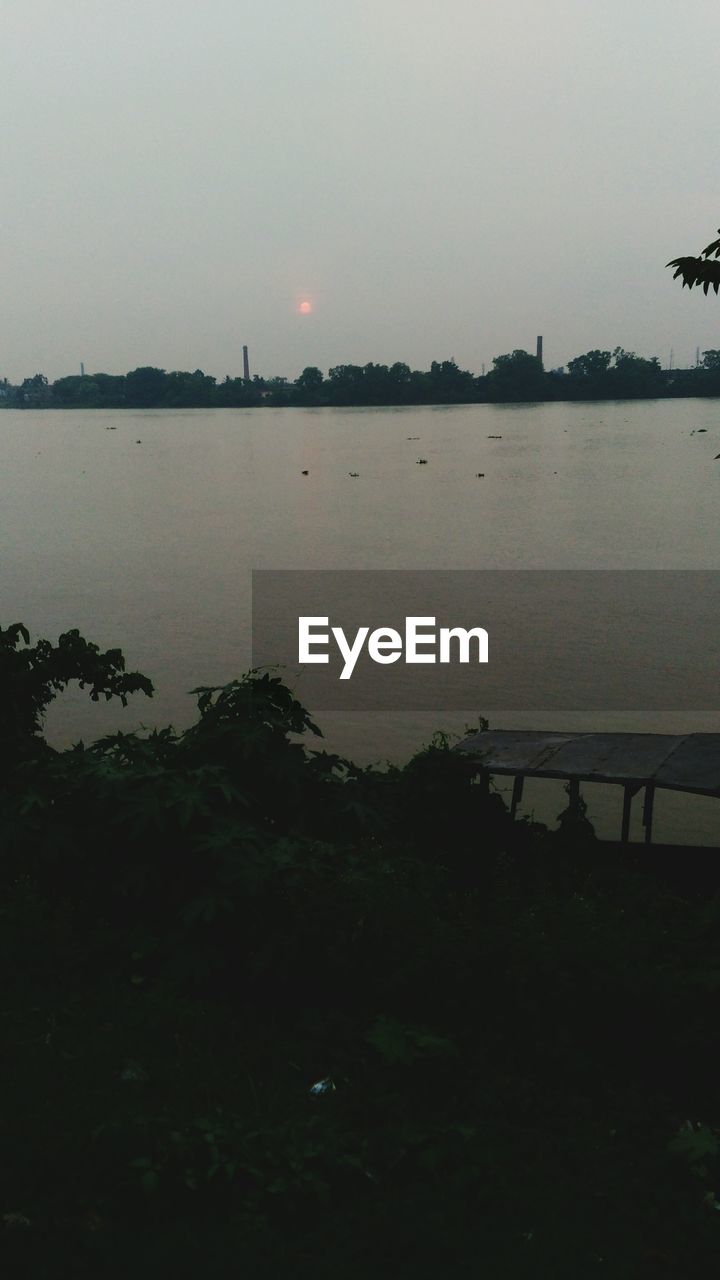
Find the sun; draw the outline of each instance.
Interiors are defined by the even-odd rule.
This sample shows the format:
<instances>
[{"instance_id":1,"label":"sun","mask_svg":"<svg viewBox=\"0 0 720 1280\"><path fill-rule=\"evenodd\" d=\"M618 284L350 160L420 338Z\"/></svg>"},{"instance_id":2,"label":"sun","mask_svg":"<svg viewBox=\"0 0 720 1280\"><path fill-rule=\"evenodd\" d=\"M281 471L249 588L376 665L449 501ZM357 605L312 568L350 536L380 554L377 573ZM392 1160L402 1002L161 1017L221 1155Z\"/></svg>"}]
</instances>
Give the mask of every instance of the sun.
<instances>
[{"instance_id":1,"label":"sun","mask_svg":"<svg viewBox=\"0 0 720 1280\"><path fill-rule=\"evenodd\" d=\"M307 300L302 300L299 304L298 310L301 315L310 315L312 312L312 306L311 302Z\"/></svg>"}]
</instances>

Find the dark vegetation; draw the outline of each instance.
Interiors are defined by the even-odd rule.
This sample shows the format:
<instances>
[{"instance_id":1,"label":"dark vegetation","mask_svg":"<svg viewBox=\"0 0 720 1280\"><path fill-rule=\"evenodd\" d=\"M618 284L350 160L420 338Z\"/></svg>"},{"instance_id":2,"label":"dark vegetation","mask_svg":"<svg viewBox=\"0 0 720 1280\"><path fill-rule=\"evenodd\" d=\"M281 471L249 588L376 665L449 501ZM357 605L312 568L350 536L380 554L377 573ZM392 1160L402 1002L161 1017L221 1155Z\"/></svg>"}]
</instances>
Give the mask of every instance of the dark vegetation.
<instances>
[{"instance_id":1,"label":"dark vegetation","mask_svg":"<svg viewBox=\"0 0 720 1280\"><path fill-rule=\"evenodd\" d=\"M720 289L720 238L706 246L698 256L683 256L671 261L667 266L675 268L673 279L681 278L683 286L691 289L696 285L701 286L706 297L711 286L717 296Z\"/></svg>"},{"instance_id":2,"label":"dark vegetation","mask_svg":"<svg viewBox=\"0 0 720 1280\"><path fill-rule=\"evenodd\" d=\"M169 372L151 367L139 368L123 376L103 374L64 377L51 384L41 373L25 379L21 386L0 385L0 406L20 408L197 408L281 406L376 406L699 396L720 396L720 350L707 350L695 369L663 371L657 358L648 359L618 348L612 351L592 350L570 361L566 370L545 371L539 358L520 349L494 358L492 371L480 377L458 367L454 360L433 361L429 371L411 370L407 364L342 365L331 369L326 378L319 368L307 367L294 383L282 378L228 378L220 382L202 372Z\"/></svg>"},{"instance_id":3,"label":"dark vegetation","mask_svg":"<svg viewBox=\"0 0 720 1280\"><path fill-rule=\"evenodd\" d=\"M276 677L253 673L220 689L198 689L198 720L186 733L119 734L57 753L42 739L42 711L70 679L82 681L94 699L153 691L144 676L126 673L120 652L101 653L75 633L30 647L23 627L0 630L0 698L3 762L0 806L1 1087L0 1236L6 1275L41 1280L104 1276L333 1277L611 1277L615 1280L686 1280L715 1273L720 1239L719 1056L720 898L694 886L686 864L675 876L612 857L567 813L557 833L510 819L500 799L440 737L403 768L359 768L317 748L309 716Z\"/></svg>"}]
</instances>

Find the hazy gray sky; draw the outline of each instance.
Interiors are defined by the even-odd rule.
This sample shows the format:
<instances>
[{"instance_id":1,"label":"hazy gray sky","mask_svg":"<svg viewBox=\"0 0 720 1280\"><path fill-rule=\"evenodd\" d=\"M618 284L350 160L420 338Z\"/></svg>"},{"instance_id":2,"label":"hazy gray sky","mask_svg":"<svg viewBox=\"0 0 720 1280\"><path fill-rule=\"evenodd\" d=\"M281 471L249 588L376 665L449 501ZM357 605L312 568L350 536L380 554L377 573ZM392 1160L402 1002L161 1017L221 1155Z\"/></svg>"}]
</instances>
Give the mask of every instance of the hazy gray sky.
<instances>
[{"instance_id":1,"label":"hazy gray sky","mask_svg":"<svg viewBox=\"0 0 720 1280\"><path fill-rule=\"evenodd\" d=\"M418 368L451 356L475 371L515 346L531 349L542 332L548 368L594 347L623 347L681 364L694 361L695 348L720 347L720 300L682 289L663 265L671 256L699 251L720 226L717 166L717 61L720 48L720 5L711 0L246 0L1 0L2 194L0 375L16 380L39 370L53 378L79 369L121 372L143 363L223 375L242 372L242 342L249 343L253 371L294 376L306 365L404 361Z\"/></svg>"}]
</instances>

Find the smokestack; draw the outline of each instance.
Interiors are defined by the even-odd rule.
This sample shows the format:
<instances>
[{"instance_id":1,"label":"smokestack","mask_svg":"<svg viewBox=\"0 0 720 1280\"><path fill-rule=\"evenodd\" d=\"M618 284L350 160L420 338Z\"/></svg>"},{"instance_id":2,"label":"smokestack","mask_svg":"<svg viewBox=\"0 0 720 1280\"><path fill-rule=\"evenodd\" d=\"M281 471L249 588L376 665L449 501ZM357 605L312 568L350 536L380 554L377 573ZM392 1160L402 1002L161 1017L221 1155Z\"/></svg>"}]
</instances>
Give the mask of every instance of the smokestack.
<instances>
[{"instance_id":1,"label":"smokestack","mask_svg":"<svg viewBox=\"0 0 720 1280\"><path fill-rule=\"evenodd\" d=\"M541 364L543 360L543 336L538 336L537 338L536 355Z\"/></svg>"},{"instance_id":2,"label":"smokestack","mask_svg":"<svg viewBox=\"0 0 720 1280\"><path fill-rule=\"evenodd\" d=\"M84 363L81 362L80 368L81 372L81 377L85 377L85 370Z\"/></svg>"},{"instance_id":3,"label":"smokestack","mask_svg":"<svg viewBox=\"0 0 720 1280\"><path fill-rule=\"evenodd\" d=\"M243 345L243 374L244 380L249 381L250 379L249 364L248 345Z\"/></svg>"}]
</instances>

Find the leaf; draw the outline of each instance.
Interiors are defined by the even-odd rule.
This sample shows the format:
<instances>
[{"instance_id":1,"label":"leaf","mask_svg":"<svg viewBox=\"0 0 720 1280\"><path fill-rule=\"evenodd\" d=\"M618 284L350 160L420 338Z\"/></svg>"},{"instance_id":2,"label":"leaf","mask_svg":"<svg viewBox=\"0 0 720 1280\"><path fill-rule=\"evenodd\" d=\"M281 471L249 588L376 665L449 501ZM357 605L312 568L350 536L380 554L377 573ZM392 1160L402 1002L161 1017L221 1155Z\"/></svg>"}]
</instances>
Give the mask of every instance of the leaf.
<instances>
[{"instance_id":1,"label":"leaf","mask_svg":"<svg viewBox=\"0 0 720 1280\"><path fill-rule=\"evenodd\" d=\"M457 1046L451 1041L422 1028L401 1023L394 1019L381 1015L365 1037L390 1064L408 1064L421 1057L428 1056L456 1056L458 1052Z\"/></svg>"},{"instance_id":2,"label":"leaf","mask_svg":"<svg viewBox=\"0 0 720 1280\"><path fill-rule=\"evenodd\" d=\"M704 257L709 257L713 255L716 257L720 257L720 238L710 244L702 251Z\"/></svg>"},{"instance_id":3,"label":"leaf","mask_svg":"<svg viewBox=\"0 0 720 1280\"><path fill-rule=\"evenodd\" d=\"M701 285L706 296L711 285L716 294L720 288L720 262L709 258L688 256L675 259L667 263L667 267L675 267L673 279L682 277L683 285L691 289L696 285Z\"/></svg>"},{"instance_id":4,"label":"leaf","mask_svg":"<svg viewBox=\"0 0 720 1280\"><path fill-rule=\"evenodd\" d=\"M682 1129L668 1145L668 1150L675 1154L684 1156L692 1166L703 1162L707 1156L716 1156L720 1148L716 1135L709 1127L700 1123L696 1128L689 1127Z\"/></svg>"}]
</instances>

